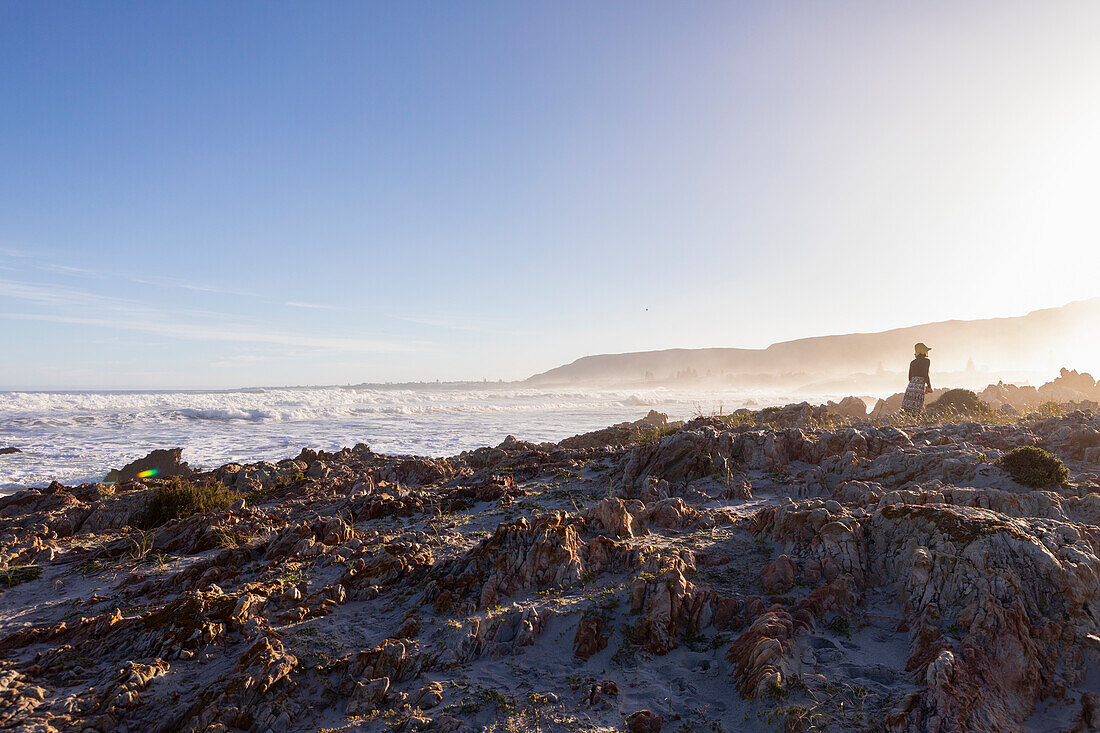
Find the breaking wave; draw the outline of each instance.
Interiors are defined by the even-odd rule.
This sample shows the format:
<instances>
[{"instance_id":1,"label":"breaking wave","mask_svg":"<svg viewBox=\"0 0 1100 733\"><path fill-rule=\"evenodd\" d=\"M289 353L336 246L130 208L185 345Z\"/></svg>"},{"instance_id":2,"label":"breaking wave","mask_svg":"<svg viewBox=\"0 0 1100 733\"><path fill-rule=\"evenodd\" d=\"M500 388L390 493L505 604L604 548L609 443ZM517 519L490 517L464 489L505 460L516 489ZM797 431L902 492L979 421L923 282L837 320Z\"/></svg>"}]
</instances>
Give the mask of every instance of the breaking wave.
<instances>
[{"instance_id":1,"label":"breaking wave","mask_svg":"<svg viewBox=\"0 0 1100 733\"><path fill-rule=\"evenodd\" d=\"M57 480L68 483L102 479L106 472L156 448L183 447L185 461L208 468L228 462L283 458L305 447L333 450L363 442L382 452L442 456L500 442L508 434L534 441L554 440L642 416L654 408L676 419L689 417L701 410L732 409L748 402L782 401L780 397L757 394L656 388L651 390L531 389L477 384L427 385L417 389L373 387L275 388L222 391L78 392L0 392L0 447L15 446L24 452L0 457L0 494Z\"/></svg>"}]
</instances>

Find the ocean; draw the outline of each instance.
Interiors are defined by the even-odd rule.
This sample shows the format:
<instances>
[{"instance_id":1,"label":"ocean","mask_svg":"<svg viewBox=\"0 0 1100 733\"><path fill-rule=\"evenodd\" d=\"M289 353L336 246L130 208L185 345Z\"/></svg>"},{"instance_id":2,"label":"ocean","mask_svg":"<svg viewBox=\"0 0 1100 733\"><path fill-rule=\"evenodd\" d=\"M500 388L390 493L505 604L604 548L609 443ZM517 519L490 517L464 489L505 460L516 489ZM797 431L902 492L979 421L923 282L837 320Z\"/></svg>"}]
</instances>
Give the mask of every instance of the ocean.
<instances>
[{"instance_id":1,"label":"ocean","mask_svg":"<svg viewBox=\"0 0 1100 733\"><path fill-rule=\"evenodd\" d=\"M103 479L108 472L157 448L181 447L190 466L211 469L232 461L276 460L296 455L304 447L331 451L363 442L379 453L449 456L469 449L498 444L508 435L535 442L552 441L643 416L652 408L678 419L742 407L784 403L794 398L758 392L660 388L639 390L525 389L514 384L464 383L418 386L414 388L359 387L273 388L226 391L146 391L0 392L0 448L14 446L23 452L0 456L0 494L47 484L54 479L68 485Z\"/></svg>"}]
</instances>

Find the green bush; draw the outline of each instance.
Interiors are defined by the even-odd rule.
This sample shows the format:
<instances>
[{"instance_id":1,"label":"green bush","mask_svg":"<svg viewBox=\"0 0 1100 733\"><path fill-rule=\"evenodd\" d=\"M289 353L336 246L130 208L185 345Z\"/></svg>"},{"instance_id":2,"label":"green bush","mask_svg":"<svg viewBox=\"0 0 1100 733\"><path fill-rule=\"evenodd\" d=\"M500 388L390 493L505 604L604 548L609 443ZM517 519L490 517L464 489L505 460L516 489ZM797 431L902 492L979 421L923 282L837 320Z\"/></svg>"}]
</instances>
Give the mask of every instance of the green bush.
<instances>
[{"instance_id":1,"label":"green bush","mask_svg":"<svg viewBox=\"0 0 1100 733\"><path fill-rule=\"evenodd\" d=\"M1034 488L1040 488L1063 483L1068 477L1068 469L1058 457L1047 451L1036 447L1019 447L1008 452L1000 459L999 464L1014 480L1023 485Z\"/></svg>"},{"instance_id":2,"label":"green bush","mask_svg":"<svg viewBox=\"0 0 1100 733\"><path fill-rule=\"evenodd\" d=\"M645 425L634 435L633 442L637 444L651 443L679 432L679 426L657 426Z\"/></svg>"},{"instance_id":3,"label":"green bush","mask_svg":"<svg viewBox=\"0 0 1100 733\"><path fill-rule=\"evenodd\" d=\"M828 619L824 624L825 628L839 635L850 636L851 632L851 625L850 621L847 617L840 615L836 615Z\"/></svg>"},{"instance_id":4,"label":"green bush","mask_svg":"<svg viewBox=\"0 0 1100 733\"><path fill-rule=\"evenodd\" d=\"M36 580L42 575L42 568L39 566L15 566L4 570L0 570L0 586L10 588L25 582Z\"/></svg>"},{"instance_id":5,"label":"green bush","mask_svg":"<svg viewBox=\"0 0 1100 733\"><path fill-rule=\"evenodd\" d=\"M217 483L195 485L186 479L173 478L160 487L136 523L139 528L148 529L160 526L173 519L182 519L197 513L204 513L229 506L242 498L242 494L232 491Z\"/></svg>"},{"instance_id":6,"label":"green bush","mask_svg":"<svg viewBox=\"0 0 1100 733\"><path fill-rule=\"evenodd\" d=\"M951 414L971 416L983 416L991 413L991 408L980 400L979 396L975 392L965 389L951 389L934 402L928 406L928 412L933 415L944 415Z\"/></svg>"},{"instance_id":7,"label":"green bush","mask_svg":"<svg viewBox=\"0 0 1100 733\"><path fill-rule=\"evenodd\" d=\"M1054 401L1048 401L1039 406L1036 410L1041 417L1052 417L1061 415L1064 411L1061 405Z\"/></svg>"}]
</instances>

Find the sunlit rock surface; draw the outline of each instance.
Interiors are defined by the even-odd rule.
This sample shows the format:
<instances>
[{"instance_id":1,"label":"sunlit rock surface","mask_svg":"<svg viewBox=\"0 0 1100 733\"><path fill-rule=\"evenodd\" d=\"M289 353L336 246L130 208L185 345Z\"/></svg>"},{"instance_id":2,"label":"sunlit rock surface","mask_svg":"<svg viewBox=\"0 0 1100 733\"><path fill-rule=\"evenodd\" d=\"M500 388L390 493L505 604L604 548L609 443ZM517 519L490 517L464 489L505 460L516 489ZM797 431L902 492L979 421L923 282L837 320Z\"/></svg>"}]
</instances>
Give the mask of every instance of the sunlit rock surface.
<instances>
[{"instance_id":1,"label":"sunlit rock surface","mask_svg":"<svg viewBox=\"0 0 1100 733\"><path fill-rule=\"evenodd\" d=\"M71 487L55 484L0 499L0 727L26 731L613 730L1093 731L1100 720L1100 417L1090 411L915 425L870 420L858 399L826 406L794 405L761 414L700 418L678 426L660 414L549 445L516 440L443 459L380 455L363 444L331 454L308 451L276 463L234 464L185 478L218 499L210 509L149 526L171 480L161 476ZM996 463L1005 452L1024 445L1046 448L1070 468L1067 482L1032 490L1016 483ZM1085 391L1084 377L1067 372L1056 387ZM1002 405L1024 399L1005 388Z\"/></svg>"}]
</instances>

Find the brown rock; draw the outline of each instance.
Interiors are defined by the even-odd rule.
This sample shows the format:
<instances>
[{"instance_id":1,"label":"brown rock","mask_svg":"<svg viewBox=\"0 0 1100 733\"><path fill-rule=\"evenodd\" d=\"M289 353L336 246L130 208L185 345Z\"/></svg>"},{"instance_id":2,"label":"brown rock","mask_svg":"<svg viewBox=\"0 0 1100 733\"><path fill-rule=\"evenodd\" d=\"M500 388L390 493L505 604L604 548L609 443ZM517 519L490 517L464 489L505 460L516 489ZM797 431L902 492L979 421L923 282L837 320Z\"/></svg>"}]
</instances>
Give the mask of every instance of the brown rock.
<instances>
[{"instance_id":1,"label":"brown rock","mask_svg":"<svg viewBox=\"0 0 1100 733\"><path fill-rule=\"evenodd\" d=\"M795 565L787 555L781 555L767 566L761 574L761 583L765 592L772 595L784 594L793 587L796 574Z\"/></svg>"},{"instance_id":2,"label":"brown rock","mask_svg":"<svg viewBox=\"0 0 1100 733\"><path fill-rule=\"evenodd\" d=\"M678 637L685 631L697 632L710 623L713 616L716 594L713 589L699 587L686 578L686 574L694 574L694 564L688 559L656 555L650 559L640 575L631 584L631 611L640 614L633 633L634 641L651 653L663 654L679 645Z\"/></svg>"},{"instance_id":3,"label":"brown rock","mask_svg":"<svg viewBox=\"0 0 1100 733\"><path fill-rule=\"evenodd\" d=\"M182 451L181 447L167 450L161 449L151 451L146 457L131 462L118 471L117 481L121 483L138 479L140 474L147 472L154 472L148 477L165 478L176 476L191 476L194 472L186 462L181 462Z\"/></svg>"},{"instance_id":4,"label":"brown rock","mask_svg":"<svg viewBox=\"0 0 1100 733\"><path fill-rule=\"evenodd\" d=\"M584 514L586 522L595 529L606 531L619 538L629 538L645 535L646 531L639 520L639 516L645 512L645 506L641 501L635 500L626 501L616 497L610 497L600 501L588 509Z\"/></svg>"},{"instance_id":5,"label":"brown rock","mask_svg":"<svg viewBox=\"0 0 1100 733\"><path fill-rule=\"evenodd\" d=\"M583 617L578 626L574 640L574 653L577 658L586 659L607 647L609 638L606 632L606 620L604 616L597 614L591 614Z\"/></svg>"},{"instance_id":6,"label":"brown rock","mask_svg":"<svg viewBox=\"0 0 1100 733\"><path fill-rule=\"evenodd\" d=\"M728 481L719 498L729 500L740 500L747 501L753 498L751 482L747 479L742 479Z\"/></svg>"},{"instance_id":7,"label":"brown rock","mask_svg":"<svg viewBox=\"0 0 1100 733\"><path fill-rule=\"evenodd\" d=\"M441 683L437 681L432 681L423 687L415 694L410 698L410 704L425 710L431 709L439 705L443 699L443 687Z\"/></svg>"},{"instance_id":8,"label":"brown rock","mask_svg":"<svg viewBox=\"0 0 1100 733\"><path fill-rule=\"evenodd\" d=\"M734 642L727 653L727 657L734 666L734 675L738 689L744 698L754 699L782 687L791 663L790 657L794 650L794 634L802 627L788 611L780 606L776 606L760 616Z\"/></svg>"},{"instance_id":9,"label":"brown rock","mask_svg":"<svg viewBox=\"0 0 1100 733\"><path fill-rule=\"evenodd\" d=\"M641 710L627 716L625 723L627 733L660 733L664 723L664 718L648 710Z\"/></svg>"},{"instance_id":10,"label":"brown rock","mask_svg":"<svg viewBox=\"0 0 1100 733\"><path fill-rule=\"evenodd\" d=\"M618 695L618 688L615 682L610 680L603 680L591 684L584 700L584 704L591 708L605 709L611 707L609 699Z\"/></svg>"}]
</instances>

